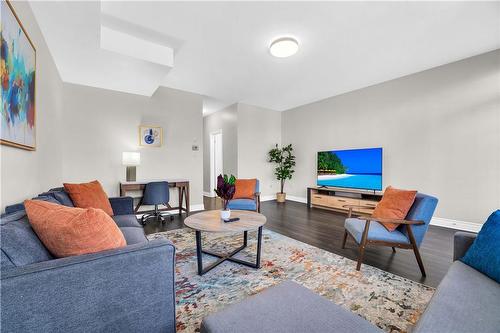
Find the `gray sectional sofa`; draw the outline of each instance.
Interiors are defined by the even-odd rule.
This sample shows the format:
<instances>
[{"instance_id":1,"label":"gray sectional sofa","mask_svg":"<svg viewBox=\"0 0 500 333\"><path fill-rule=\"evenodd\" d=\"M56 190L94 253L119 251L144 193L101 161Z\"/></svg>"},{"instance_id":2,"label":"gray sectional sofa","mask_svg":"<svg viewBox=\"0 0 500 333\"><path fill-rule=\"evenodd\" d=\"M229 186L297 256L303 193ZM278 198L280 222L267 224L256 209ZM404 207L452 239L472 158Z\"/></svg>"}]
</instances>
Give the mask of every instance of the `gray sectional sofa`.
<instances>
[{"instance_id":1,"label":"gray sectional sofa","mask_svg":"<svg viewBox=\"0 0 500 333\"><path fill-rule=\"evenodd\" d=\"M0 220L1 248L1 275L0 279L1 298L0 311L2 332L175 332L175 298L174 281L175 249L170 242L162 240L148 242L141 226L134 215L132 197L109 198L114 214L113 219L123 233L127 243L127 247L98 253L55 259L44 246L31 228L22 204L9 206ZM41 194L36 199L71 206L72 202L63 189L57 188Z\"/></svg>"},{"instance_id":2,"label":"gray sectional sofa","mask_svg":"<svg viewBox=\"0 0 500 333\"><path fill-rule=\"evenodd\" d=\"M202 333L230 333L238 332L285 333L298 332L321 333L333 332L338 333L349 332L381 332L381 330L363 319L301 286L291 281L287 281L216 313L204 318L201 328ZM477 234L457 232L454 238L454 262L438 287L428 306L412 332L425 333L496 333L500 332L500 284L472 268L457 260L462 257L475 238Z\"/></svg>"}]
</instances>

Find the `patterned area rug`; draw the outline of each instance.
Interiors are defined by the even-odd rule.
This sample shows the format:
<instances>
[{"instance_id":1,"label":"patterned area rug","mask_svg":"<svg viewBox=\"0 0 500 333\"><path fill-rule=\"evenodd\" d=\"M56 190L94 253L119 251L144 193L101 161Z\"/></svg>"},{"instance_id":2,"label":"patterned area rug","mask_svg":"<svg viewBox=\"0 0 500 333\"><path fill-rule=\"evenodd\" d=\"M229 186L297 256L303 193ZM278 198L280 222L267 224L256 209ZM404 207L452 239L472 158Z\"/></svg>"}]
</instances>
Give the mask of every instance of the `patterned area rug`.
<instances>
[{"instance_id":1,"label":"patterned area rug","mask_svg":"<svg viewBox=\"0 0 500 333\"><path fill-rule=\"evenodd\" d=\"M177 311L177 333L198 332L202 318L260 291L285 280L292 280L300 284L355 313L388 332L406 332L415 324L432 296L435 289L364 264L360 272L356 271L354 261L287 237L269 230L264 230L263 235L262 268L258 270L227 261L201 277L197 275L196 264L195 233L189 229L180 229L149 235L148 239L159 239L166 238L173 242L177 248L176 277ZM203 234L203 244L205 249L211 249L219 253L226 253L242 244L242 235ZM249 233L249 246L235 257L254 261L256 248L256 233ZM204 254L204 266L217 259Z\"/></svg>"}]
</instances>

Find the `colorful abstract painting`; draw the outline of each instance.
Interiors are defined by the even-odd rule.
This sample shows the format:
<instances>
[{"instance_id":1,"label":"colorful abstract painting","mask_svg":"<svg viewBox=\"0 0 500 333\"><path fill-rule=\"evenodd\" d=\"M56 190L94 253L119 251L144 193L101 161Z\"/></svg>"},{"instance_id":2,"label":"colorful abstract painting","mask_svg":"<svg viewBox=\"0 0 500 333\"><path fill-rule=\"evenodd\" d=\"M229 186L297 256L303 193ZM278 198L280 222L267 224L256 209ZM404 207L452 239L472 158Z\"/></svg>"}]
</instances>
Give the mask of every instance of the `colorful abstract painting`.
<instances>
[{"instance_id":1,"label":"colorful abstract painting","mask_svg":"<svg viewBox=\"0 0 500 333\"><path fill-rule=\"evenodd\" d=\"M35 82L36 60L36 51L9 3L1 0L1 56L0 60L1 78L1 121L0 136L0 143L34 151L36 145L35 102Z\"/></svg>"}]
</instances>

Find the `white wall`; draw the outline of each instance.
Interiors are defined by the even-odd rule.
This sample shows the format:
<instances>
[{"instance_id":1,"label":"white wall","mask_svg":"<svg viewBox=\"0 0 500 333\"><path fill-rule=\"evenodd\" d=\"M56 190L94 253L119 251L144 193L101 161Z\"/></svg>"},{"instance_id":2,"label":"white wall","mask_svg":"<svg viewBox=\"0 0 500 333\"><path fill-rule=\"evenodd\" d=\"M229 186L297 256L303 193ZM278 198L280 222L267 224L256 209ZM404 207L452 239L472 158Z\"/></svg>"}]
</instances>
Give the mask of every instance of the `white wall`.
<instances>
[{"instance_id":1,"label":"white wall","mask_svg":"<svg viewBox=\"0 0 500 333\"><path fill-rule=\"evenodd\" d=\"M384 150L384 186L391 185L402 188L413 189L437 196L440 201L435 215L442 218L481 223L494 210L500 208L500 49L461 61L293 109L283 113L283 144L294 144L297 160L296 174L286 190L291 195L306 197L306 186L315 185L316 152L322 150L382 146Z\"/></svg>"},{"instance_id":2,"label":"white wall","mask_svg":"<svg viewBox=\"0 0 500 333\"><path fill-rule=\"evenodd\" d=\"M210 134L216 131L222 130L223 160L223 170L224 174L232 174L236 176L238 175L238 165L237 126L237 104L233 104L221 110L204 117L203 124L203 168L204 172L203 181L203 188L204 192L209 192L213 189L210 188Z\"/></svg>"},{"instance_id":3,"label":"white wall","mask_svg":"<svg viewBox=\"0 0 500 333\"><path fill-rule=\"evenodd\" d=\"M59 130L61 126L62 98L62 83L55 65L28 3L15 1L11 3L34 45L37 51L36 86L36 151L29 151L2 145L0 149L1 169L1 194L0 199L2 212L5 206L22 201L52 187L60 186L62 178L62 148L61 144L64 139Z\"/></svg>"},{"instance_id":4,"label":"white wall","mask_svg":"<svg viewBox=\"0 0 500 333\"><path fill-rule=\"evenodd\" d=\"M260 181L260 189L262 197L269 196L275 196L275 193L279 192L279 182L275 179L273 164L267 162L267 154L270 149L274 148L275 144L281 144L281 119L282 113L272 110L240 103L238 105L238 178L258 178Z\"/></svg>"},{"instance_id":5,"label":"white wall","mask_svg":"<svg viewBox=\"0 0 500 333\"><path fill-rule=\"evenodd\" d=\"M202 205L203 154L202 139L202 97L199 95L162 87L150 98L141 96L70 84L64 84L64 102L65 110L63 119L64 127L62 131L64 160L63 171L63 179L67 182L85 182L97 178L102 184L109 196L119 195L119 182L125 180L125 167L121 165L122 151L139 151L141 155L141 165L137 167L137 179L185 178L190 179L191 205ZM164 136L163 146L159 148L139 147L138 128L140 124L163 126ZM172 191L171 202L177 203L177 194ZM192 145L199 145L199 151L192 151Z\"/></svg>"}]
</instances>

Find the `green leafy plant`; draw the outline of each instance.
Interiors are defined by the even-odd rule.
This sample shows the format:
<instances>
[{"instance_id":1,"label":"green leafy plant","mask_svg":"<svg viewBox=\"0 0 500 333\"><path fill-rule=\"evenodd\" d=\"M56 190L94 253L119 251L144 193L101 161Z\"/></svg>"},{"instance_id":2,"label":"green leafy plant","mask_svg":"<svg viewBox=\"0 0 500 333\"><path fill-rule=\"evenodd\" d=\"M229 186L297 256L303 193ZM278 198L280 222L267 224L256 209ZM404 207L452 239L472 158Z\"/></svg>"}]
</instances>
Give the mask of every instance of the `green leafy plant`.
<instances>
[{"instance_id":1,"label":"green leafy plant","mask_svg":"<svg viewBox=\"0 0 500 333\"><path fill-rule=\"evenodd\" d=\"M283 193L285 181L287 179L291 179L294 172L293 168L295 165L295 157L293 154L293 149L292 144L279 148L277 143L275 147L268 152L269 162L277 164L275 171L276 178L280 181L280 193Z\"/></svg>"}]
</instances>

